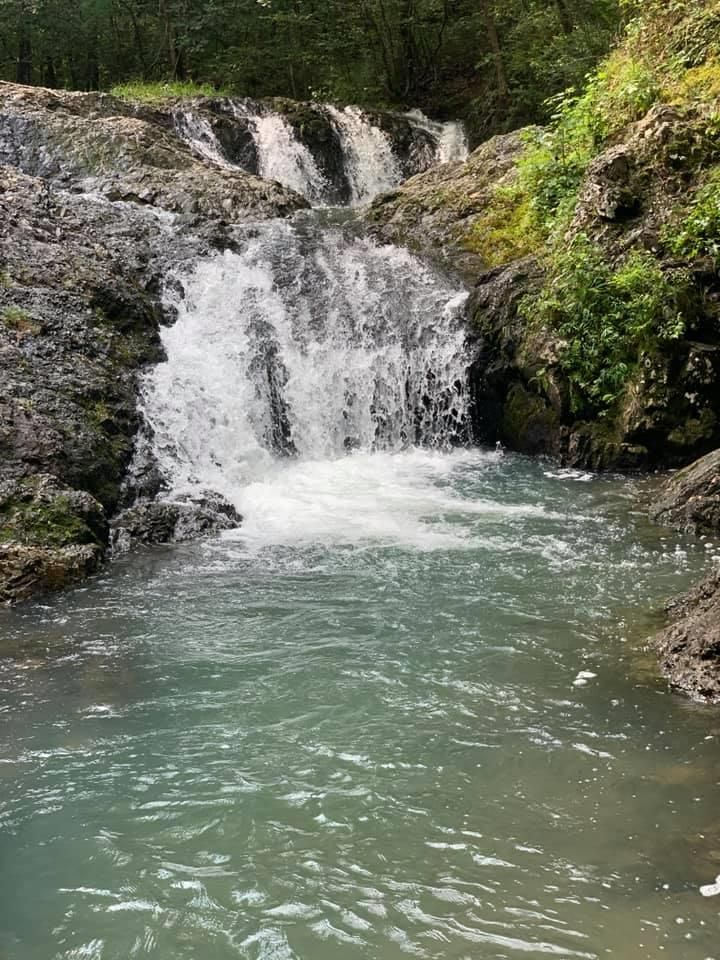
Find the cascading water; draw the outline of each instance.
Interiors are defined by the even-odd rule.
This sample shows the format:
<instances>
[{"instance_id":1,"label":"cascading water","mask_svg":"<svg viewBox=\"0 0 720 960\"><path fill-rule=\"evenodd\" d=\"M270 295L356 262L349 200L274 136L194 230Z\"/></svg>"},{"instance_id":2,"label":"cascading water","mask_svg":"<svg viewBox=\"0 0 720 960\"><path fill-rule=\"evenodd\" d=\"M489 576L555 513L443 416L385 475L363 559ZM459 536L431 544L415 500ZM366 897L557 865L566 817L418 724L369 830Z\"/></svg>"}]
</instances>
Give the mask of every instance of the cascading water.
<instances>
[{"instance_id":1,"label":"cascading water","mask_svg":"<svg viewBox=\"0 0 720 960\"><path fill-rule=\"evenodd\" d=\"M343 149L346 175L350 189L351 202L354 206L369 202L377 195L392 189L399 184L402 178L399 165L393 153L392 144L384 132L369 122L358 108L348 107L342 110L328 105L327 110L338 128Z\"/></svg>"},{"instance_id":2,"label":"cascading water","mask_svg":"<svg viewBox=\"0 0 720 960\"><path fill-rule=\"evenodd\" d=\"M201 485L224 493L243 513L243 526L219 539L126 557L78 591L6 613L0 662L0 819L4 857L0 880L0 955L17 960L126 960L369 960L556 957L568 960L717 959L717 917L708 894L717 871L717 746L704 711L671 701L635 659L631 620L652 630L647 611L700 575L712 546L648 528L631 481L593 477L493 451L447 448L466 438L468 413L462 292L407 252L359 238L336 210L233 228L233 250L200 259L167 284L177 323L162 332L167 360L146 375L143 400L150 441L172 496ZM225 162L213 126L177 121L213 162ZM162 216L162 240L182 256L177 219ZM275 159L307 174L295 155ZM268 124L267 150L283 138Z\"/></svg>"},{"instance_id":3,"label":"cascading water","mask_svg":"<svg viewBox=\"0 0 720 960\"><path fill-rule=\"evenodd\" d=\"M174 117L176 131L201 157L224 166L239 166L263 177L276 180L306 197L314 205L338 203L339 198L353 206L364 205L381 193L395 188L408 175L422 171L435 164L465 159L468 152L466 136L460 123L434 123L418 110L402 115L388 115L389 120L405 125L405 158L399 157L393 138L358 107L348 106L342 109L328 104L304 105L317 118L326 135L338 145L340 156L336 157L332 146L325 145L314 153L286 117L262 103L225 98L211 103L225 122L233 121L249 135L254 143L253 162L249 168L245 157L229 156L206 117L197 110L177 110Z\"/></svg>"},{"instance_id":4,"label":"cascading water","mask_svg":"<svg viewBox=\"0 0 720 960\"><path fill-rule=\"evenodd\" d=\"M275 180L300 193L313 203L321 203L328 193L328 183L319 170L314 158L308 148L298 140L288 122L277 114L270 113L252 118L252 126L259 162L259 173L262 177Z\"/></svg>"},{"instance_id":5,"label":"cascading water","mask_svg":"<svg viewBox=\"0 0 720 960\"><path fill-rule=\"evenodd\" d=\"M350 236L341 229L276 221L253 229L241 254L226 252L201 262L183 281L185 296L176 303L178 321L163 334L168 359L149 374L145 390L145 415L153 431L158 459L172 489L177 492L196 484L217 490L241 506L243 486L275 471L283 454L294 454L301 460L334 460L352 451L396 451L416 444L442 448L467 438L466 337L461 318L465 296L406 251Z\"/></svg>"},{"instance_id":6,"label":"cascading water","mask_svg":"<svg viewBox=\"0 0 720 960\"><path fill-rule=\"evenodd\" d=\"M190 110L176 110L173 115L175 130L178 135L194 148L196 153L208 160L222 166L230 166L225 157L221 146L210 124L205 118Z\"/></svg>"},{"instance_id":7,"label":"cascading water","mask_svg":"<svg viewBox=\"0 0 720 960\"><path fill-rule=\"evenodd\" d=\"M432 137L436 144L435 159L436 163L444 163L464 161L467 157L469 152L467 135L461 122L452 121L441 123L430 119L418 109L407 112L406 116L418 128L425 131Z\"/></svg>"}]
</instances>

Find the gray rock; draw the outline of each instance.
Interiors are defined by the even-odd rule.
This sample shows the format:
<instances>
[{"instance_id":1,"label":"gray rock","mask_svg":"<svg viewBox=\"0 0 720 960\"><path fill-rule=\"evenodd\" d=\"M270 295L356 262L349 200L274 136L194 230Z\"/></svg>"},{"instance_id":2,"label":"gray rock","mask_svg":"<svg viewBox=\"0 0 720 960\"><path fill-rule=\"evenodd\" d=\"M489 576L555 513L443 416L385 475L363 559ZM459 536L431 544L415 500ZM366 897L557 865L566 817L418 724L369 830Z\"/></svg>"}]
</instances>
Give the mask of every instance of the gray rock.
<instances>
[{"instance_id":1,"label":"gray rock","mask_svg":"<svg viewBox=\"0 0 720 960\"><path fill-rule=\"evenodd\" d=\"M686 532L697 533L707 531L720 533L720 450L716 450L687 467L677 472L664 486L660 494L650 507L650 516L652 520Z\"/></svg>"},{"instance_id":2,"label":"gray rock","mask_svg":"<svg viewBox=\"0 0 720 960\"><path fill-rule=\"evenodd\" d=\"M698 701L720 703L720 570L715 570L703 583L669 605L668 612L675 622L655 637L653 644L659 655L662 672L674 686Z\"/></svg>"},{"instance_id":3,"label":"gray rock","mask_svg":"<svg viewBox=\"0 0 720 960\"><path fill-rule=\"evenodd\" d=\"M80 94L0 83L0 161L27 174L63 185L75 184L96 191L111 200L130 201L185 215L237 221L251 217L281 216L308 206L306 199L273 181L265 180L239 169L225 168L196 156L187 144L168 127L171 117L148 111L132 111L128 104L103 94Z\"/></svg>"},{"instance_id":4,"label":"gray rock","mask_svg":"<svg viewBox=\"0 0 720 960\"><path fill-rule=\"evenodd\" d=\"M487 267L478 253L473 250L472 229L487 210L490 198L498 188L511 184L517 176L516 164L522 152L524 131L511 134L496 136L473 152L467 161L444 164L413 177L396 190L378 197L367 211L366 218L372 233L382 241L402 244L445 263L467 280L474 281Z\"/></svg>"},{"instance_id":5,"label":"gray rock","mask_svg":"<svg viewBox=\"0 0 720 960\"><path fill-rule=\"evenodd\" d=\"M137 404L139 381L146 367L163 359L159 324L173 322L159 295L172 268L232 244L233 222L283 214L307 205L304 199L279 185L198 159L173 131L171 112L135 107L105 95L67 93L0 83L0 478L0 600L13 601L72 582L92 572L102 560L109 543L108 519L139 496L155 495L160 481L154 464L146 460L137 475L127 477L141 420ZM220 509L181 509L171 535L184 538L235 522Z\"/></svg>"},{"instance_id":6,"label":"gray rock","mask_svg":"<svg viewBox=\"0 0 720 960\"><path fill-rule=\"evenodd\" d=\"M242 523L242 518L231 504L220 495L211 491L202 492L172 500L141 500L112 520L112 542L115 553L124 552L139 544L147 545L186 541L219 535L222 531L237 528Z\"/></svg>"}]
</instances>

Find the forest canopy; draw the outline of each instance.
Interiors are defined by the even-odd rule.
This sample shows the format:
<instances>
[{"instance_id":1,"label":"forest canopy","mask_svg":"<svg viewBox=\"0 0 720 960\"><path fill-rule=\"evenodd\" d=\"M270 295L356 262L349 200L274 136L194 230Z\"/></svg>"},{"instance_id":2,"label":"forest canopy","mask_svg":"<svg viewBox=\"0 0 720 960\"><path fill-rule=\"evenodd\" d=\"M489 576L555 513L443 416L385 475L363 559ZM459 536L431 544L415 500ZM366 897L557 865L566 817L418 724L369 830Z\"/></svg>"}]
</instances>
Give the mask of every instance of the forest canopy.
<instances>
[{"instance_id":1,"label":"forest canopy","mask_svg":"<svg viewBox=\"0 0 720 960\"><path fill-rule=\"evenodd\" d=\"M434 113L464 115L479 134L543 118L543 104L549 95L579 83L608 49L617 32L627 0L201 0L0 0L0 79L83 90L108 89L122 82L193 82L242 96L285 96L300 99L317 98L381 106L420 106Z\"/></svg>"}]
</instances>

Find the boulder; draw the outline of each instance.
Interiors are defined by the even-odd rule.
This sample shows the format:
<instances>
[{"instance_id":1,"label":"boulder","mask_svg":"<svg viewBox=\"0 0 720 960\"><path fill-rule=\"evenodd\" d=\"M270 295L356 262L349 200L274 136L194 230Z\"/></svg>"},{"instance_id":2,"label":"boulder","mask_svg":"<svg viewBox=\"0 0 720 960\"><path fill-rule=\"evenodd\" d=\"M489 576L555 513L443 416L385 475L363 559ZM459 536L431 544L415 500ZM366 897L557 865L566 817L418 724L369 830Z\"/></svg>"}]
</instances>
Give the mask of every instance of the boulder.
<instances>
[{"instance_id":1,"label":"boulder","mask_svg":"<svg viewBox=\"0 0 720 960\"><path fill-rule=\"evenodd\" d=\"M115 552L125 552L134 546L184 542L201 538L218 536L222 531L237 528L242 523L242 518L231 504L220 495L211 491L204 491L194 494L189 494L170 500L140 500L114 518L112 522L112 543Z\"/></svg>"},{"instance_id":2,"label":"boulder","mask_svg":"<svg viewBox=\"0 0 720 960\"><path fill-rule=\"evenodd\" d=\"M673 623L655 637L653 644L659 656L662 671L672 685L698 701L720 703L720 570L715 570L702 583L668 606L667 611Z\"/></svg>"},{"instance_id":3,"label":"boulder","mask_svg":"<svg viewBox=\"0 0 720 960\"><path fill-rule=\"evenodd\" d=\"M512 184L517 174L517 161L522 153L525 131L496 136L473 152L467 161L444 164L412 177L396 190L376 198L367 211L366 217L371 233L382 241L405 245L446 264L468 281L473 282L489 267L472 243L472 229L487 211L490 198L498 188Z\"/></svg>"},{"instance_id":4,"label":"boulder","mask_svg":"<svg viewBox=\"0 0 720 960\"><path fill-rule=\"evenodd\" d=\"M720 533L720 450L715 450L686 468L679 471L665 484L662 490L650 507L650 516L652 520L691 533L711 532Z\"/></svg>"}]
</instances>

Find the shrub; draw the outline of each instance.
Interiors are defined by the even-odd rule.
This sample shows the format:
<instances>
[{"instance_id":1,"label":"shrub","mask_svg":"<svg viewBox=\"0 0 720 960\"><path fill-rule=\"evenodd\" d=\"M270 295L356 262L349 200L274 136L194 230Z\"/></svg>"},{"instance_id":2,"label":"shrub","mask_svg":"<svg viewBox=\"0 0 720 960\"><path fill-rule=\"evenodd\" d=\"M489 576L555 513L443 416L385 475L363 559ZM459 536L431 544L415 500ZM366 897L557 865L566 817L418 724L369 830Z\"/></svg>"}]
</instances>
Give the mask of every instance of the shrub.
<instances>
[{"instance_id":1,"label":"shrub","mask_svg":"<svg viewBox=\"0 0 720 960\"><path fill-rule=\"evenodd\" d=\"M631 252L616 269L605 260L600 250L585 235L579 235L570 246L553 259L551 278L538 296L526 298L521 305L521 312L532 323L544 324L564 340L560 361L571 388L571 404L574 414L591 415L606 414L620 398L643 356L656 353L667 343L684 335L690 302L690 277L686 270L663 271L653 257L645 252Z\"/></svg>"},{"instance_id":2,"label":"shrub","mask_svg":"<svg viewBox=\"0 0 720 960\"><path fill-rule=\"evenodd\" d=\"M665 242L671 252L676 255L692 259L702 256L709 256L717 259L720 254L720 167L715 167L706 178L705 184L696 194L689 214L677 227L666 229Z\"/></svg>"}]
</instances>

